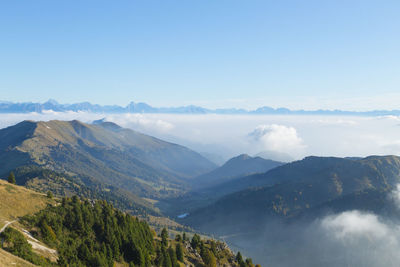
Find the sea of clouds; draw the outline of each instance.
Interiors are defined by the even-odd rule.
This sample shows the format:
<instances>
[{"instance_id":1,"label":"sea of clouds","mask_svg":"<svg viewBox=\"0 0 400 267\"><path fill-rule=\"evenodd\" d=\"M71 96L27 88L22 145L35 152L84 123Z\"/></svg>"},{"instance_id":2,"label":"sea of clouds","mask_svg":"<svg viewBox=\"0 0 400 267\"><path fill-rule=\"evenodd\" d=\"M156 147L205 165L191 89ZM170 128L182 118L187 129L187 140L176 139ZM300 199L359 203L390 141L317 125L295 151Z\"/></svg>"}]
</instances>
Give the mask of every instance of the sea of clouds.
<instances>
[{"instance_id":1,"label":"sea of clouds","mask_svg":"<svg viewBox=\"0 0 400 267\"><path fill-rule=\"evenodd\" d=\"M395 116L373 117L330 116L268 115L218 115L214 114L200 115L150 114L101 114L82 112L61 112L47 111L43 113L11 114L0 114L0 128L13 125L23 120L47 121L55 119L62 120L70 120L77 119L87 123L104 118L125 127L133 129L153 136L184 145L203 153L217 155L225 160L242 153L253 155L264 151L285 153L294 159L300 159L308 155L329 156L356 156L400 154L400 118Z\"/></svg>"}]
</instances>

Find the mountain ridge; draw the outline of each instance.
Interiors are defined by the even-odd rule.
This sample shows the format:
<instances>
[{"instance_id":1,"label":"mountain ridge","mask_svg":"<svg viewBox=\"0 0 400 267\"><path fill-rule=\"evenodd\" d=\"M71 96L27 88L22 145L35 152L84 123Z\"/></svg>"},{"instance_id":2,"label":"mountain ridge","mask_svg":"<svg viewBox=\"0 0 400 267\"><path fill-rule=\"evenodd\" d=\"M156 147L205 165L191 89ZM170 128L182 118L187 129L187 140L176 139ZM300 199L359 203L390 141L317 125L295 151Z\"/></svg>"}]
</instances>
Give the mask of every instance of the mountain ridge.
<instances>
[{"instance_id":1,"label":"mountain ridge","mask_svg":"<svg viewBox=\"0 0 400 267\"><path fill-rule=\"evenodd\" d=\"M268 171L276 167L283 165L284 163L259 157L252 157L246 154L242 154L228 160L221 166L215 169L208 173L199 176L192 180L192 185L198 189L224 183L234 179L252 174L259 173L263 173Z\"/></svg>"},{"instance_id":2,"label":"mountain ridge","mask_svg":"<svg viewBox=\"0 0 400 267\"><path fill-rule=\"evenodd\" d=\"M44 111L67 112L65 111L82 112L105 113L155 113L178 114L247 114L286 115L336 115L359 116L384 116L393 115L400 116L400 110L371 110L367 111L333 110L325 110L321 109L315 110L303 110L305 109L293 110L281 107L279 108L274 108L266 106L260 107L252 110L233 108L221 108L211 109L193 105L177 107L154 107L142 102L136 103L131 101L127 106L111 105L104 105L92 104L89 102L85 102L69 104L60 104L56 101L51 99L44 103L20 102L0 101L0 113L28 113L32 112L43 113Z\"/></svg>"},{"instance_id":3,"label":"mountain ridge","mask_svg":"<svg viewBox=\"0 0 400 267\"><path fill-rule=\"evenodd\" d=\"M100 196L117 202L120 208L135 209L129 202L134 202L145 209L149 208L149 202L142 200L138 201L138 197L145 197L153 199L163 198L170 195L177 195L187 191L187 182L191 177L212 170L215 165L197 153L185 147L171 143L107 122L103 122L99 124L86 124L76 120L70 121L53 120L44 122L24 121L15 125L0 130L0 175L6 177L10 171L16 171L17 183L27 185L33 188L44 188L60 195L66 195L65 191L58 188L66 186L68 194L82 194L86 196Z\"/></svg>"},{"instance_id":4,"label":"mountain ridge","mask_svg":"<svg viewBox=\"0 0 400 267\"><path fill-rule=\"evenodd\" d=\"M183 221L204 231L231 231L248 228L251 221L252 228L261 227L268 218L292 219L302 214L307 214L311 210L317 211L328 210L333 207L340 211L346 210L346 198L353 203L354 207L367 210L373 207L384 207L387 203L384 197L400 183L400 157L394 156L371 156L361 159L351 159L331 157L308 157L303 160L283 165L263 174L254 175L243 179L252 179L256 181L247 188L224 195L212 204L191 212ZM368 194L376 194L375 198L368 199ZM221 222L232 221L229 227ZM362 197L370 202L357 200ZM376 200L379 201L369 207L369 204ZM216 192L223 186L215 188ZM223 229L217 226L224 225Z\"/></svg>"}]
</instances>

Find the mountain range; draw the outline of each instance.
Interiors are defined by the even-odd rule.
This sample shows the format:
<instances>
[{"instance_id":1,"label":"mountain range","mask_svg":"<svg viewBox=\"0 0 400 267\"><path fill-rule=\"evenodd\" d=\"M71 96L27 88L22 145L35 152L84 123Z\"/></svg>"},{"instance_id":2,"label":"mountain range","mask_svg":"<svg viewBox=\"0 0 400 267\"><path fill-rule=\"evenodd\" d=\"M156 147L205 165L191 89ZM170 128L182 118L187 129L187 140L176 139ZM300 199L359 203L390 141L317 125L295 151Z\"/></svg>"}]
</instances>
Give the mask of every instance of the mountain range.
<instances>
[{"instance_id":1,"label":"mountain range","mask_svg":"<svg viewBox=\"0 0 400 267\"><path fill-rule=\"evenodd\" d=\"M393 192L400 183L400 156L371 156L363 158L351 157L346 158L309 156L301 160L287 163L242 154L229 160L219 167L198 153L180 145L171 143L128 129L123 128L114 123L101 120L89 124L78 121L54 121L25 121L0 130L0 176L6 178L10 172L14 172L17 184L42 192L52 192L57 196L78 196L91 200L84 203L90 206L91 201L102 199L123 210L144 219L153 218L156 225L162 225L162 215L177 219L178 225L224 239L249 255L271 265L294 266L312 266L306 262L287 261L286 255L296 253L296 259L304 259L305 247L298 248L304 243L300 232L309 235L307 231L332 214L354 211L367 214L368 218L379 216L393 222L400 221L400 210L394 201ZM347 265L354 258L350 255L338 260L343 264L336 264L337 257L327 247L329 266ZM319 266L326 261L325 254L317 260ZM316 250L309 250L305 253L311 253ZM262 156L268 156L268 150ZM379 223L385 222L379 218Z\"/></svg>"},{"instance_id":2,"label":"mountain range","mask_svg":"<svg viewBox=\"0 0 400 267\"><path fill-rule=\"evenodd\" d=\"M262 228L267 221L275 219L292 220L300 217L307 217L316 218L316 214L323 212L332 211L339 212L352 209L368 210L376 212L383 212L388 205L388 194L400 181L400 158L395 156L373 156L360 159L354 158L310 157L280 166L262 174L251 175L221 184L209 190L209 195L225 194L213 203L193 211L183 221L204 231L222 234L229 234ZM223 223L229 221L229 225Z\"/></svg>"},{"instance_id":3,"label":"mountain range","mask_svg":"<svg viewBox=\"0 0 400 267\"><path fill-rule=\"evenodd\" d=\"M40 113L51 110L51 111L62 112L71 111L75 112L112 113L159 113L182 114L258 114L281 115L342 115L365 116L373 116L400 115L400 110L381 110L361 111L335 110L293 110L286 108L274 108L266 106L251 110L232 108L228 108L210 109L193 105L178 107L154 107L142 102L136 103L131 101L127 106L109 105L104 105L92 104L89 102L85 102L69 104L61 104L54 100L51 99L44 103L38 103L28 102L16 103L8 101L0 101L0 113L26 113L35 112Z\"/></svg>"},{"instance_id":4,"label":"mountain range","mask_svg":"<svg viewBox=\"0 0 400 267\"><path fill-rule=\"evenodd\" d=\"M194 177L214 169L215 165L197 153L185 147L142 134L129 129L125 129L113 123L100 121L93 124L87 124L76 121L52 121L44 122L24 121L13 126L0 130L0 175L6 177L11 170L16 173L17 183L39 188L48 188L59 193L56 188L70 189L74 193L85 191L102 195L108 192L112 193L111 199L118 199L125 204L126 197L134 201L139 197L154 198L161 198L172 195L178 195L186 191L188 187L187 182Z\"/></svg>"}]
</instances>

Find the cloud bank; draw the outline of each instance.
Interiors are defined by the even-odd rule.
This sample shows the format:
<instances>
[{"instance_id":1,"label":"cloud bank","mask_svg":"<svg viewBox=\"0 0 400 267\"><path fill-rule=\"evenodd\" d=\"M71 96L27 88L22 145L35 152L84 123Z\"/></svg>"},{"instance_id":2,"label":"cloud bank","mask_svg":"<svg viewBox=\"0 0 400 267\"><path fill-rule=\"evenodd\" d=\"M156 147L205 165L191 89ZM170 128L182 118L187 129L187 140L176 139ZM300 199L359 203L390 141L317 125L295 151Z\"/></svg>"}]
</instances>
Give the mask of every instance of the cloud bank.
<instances>
[{"instance_id":1,"label":"cloud bank","mask_svg":"<svg viewBox=\"0 0 400 267\"><path fill-rule=\"evenodd\" d=\"M284 125L274 124L268 125L260 125L255 128L249 135L252 140L260 145L260 149L270 151L282 152L290 154L297 154L302 151L305 147L302 139L298 135L297 130L293 127L289 127Z\"/></svg>"},{"instance_id":2,"label":"cloud bank","mask_svg":"<svg viewBox=\"0 0 400 267\"><path fill-rule=\"evenodd\" d=\"M331 116L269 115L218 115L214 114L200 115L152 114L102 114L82 112L61 112L47 111L42 114L35 113L23 114L0 114L0 128L15 124L23 120L41 120L45 121L54 119L65 120L71 120L76 119L87 122L104 118L126 127L172 142L184 145L198 151L219 156L226 160L231 157L244 153L254 155L266 150L284 153L295 159L300 159L308 155L327 156L365 156L373 154L380 155L389 154L400 155L400 118L395 116L371 117Z\"/></svg>"}]
</instances>

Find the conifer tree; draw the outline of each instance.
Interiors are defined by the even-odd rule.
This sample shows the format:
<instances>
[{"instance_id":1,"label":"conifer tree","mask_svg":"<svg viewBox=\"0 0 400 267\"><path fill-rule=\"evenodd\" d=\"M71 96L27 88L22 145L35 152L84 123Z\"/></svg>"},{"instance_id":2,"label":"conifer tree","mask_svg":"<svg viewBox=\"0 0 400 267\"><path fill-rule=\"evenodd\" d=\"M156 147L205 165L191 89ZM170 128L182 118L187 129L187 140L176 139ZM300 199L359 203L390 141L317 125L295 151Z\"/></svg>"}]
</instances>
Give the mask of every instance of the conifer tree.
<instances>
[{"instance_id":1,"label":"conifer tree","mask_svg":"<svg viewBox=\"0 0 400 267\"><path fill-rule=\"evenodd\" d=\"M177 258L176 253L172 246L171 245L168 249L168 251L171 261L173 267L179 267L179 265L177 261Z\"/></svg>"},{"instance_id":2,"label":"conifer tree","mask_svg":"<svg viewBox=\"0 0 400 267\"><path fill-rule=\"evenodd\" d=\"M16 184L16 181L15 176L13 172L10 172L9 176L8 177L8 182L12 184Z\"/></svg>"},{"instance_id":3,"label":"conifer tree","mask_svg":"<svg viewBox=\"0 0 400 267\"><path fill-rule=\"evenodd\" d=\"M245 262L243 260L243 258L240 252L238 252L236 256L236 260L239 264L240 266L241 264L241 263Z\"/></svg>"},{"instance_id":4,"label":"conifer tree","mask_svg":"<svg viewBox=\"0 0 400 267\"><path fill-rule=\"evenodd\" d=\"M48 191L47 194L47 198L52 199L53 197L53 193L50 191Z\"/></svg>"},{"instance_id":5,"label":"conifer tree","mask_svg":"<svg viewBox=\"0 0 400 267\"><path fill-rule=\"evenodd\" d=\"M201 244L201 239L199 235L197 234L195 234L192 239L191 241L191 245L195 250L198 246L199 248Z\"/></svg>"},{"instance_id":6,"label":"conifer tree","mask_svg":"<svg viewBox=\"0 0 400 267\"><path fill-rule=\"evenodd\" d=\"M178 260L182 262L184 262L183 257L183 249L181 244L179 242L176 246L176 255Z\"/></svg>"},{"instance_id":7,"label":"conifer tree","mask_svg":"<svg viewBox=\"0 0 400 267\"><path fill-rule=\"evenodd\" d=\"M161 231L161 236L162 242L161 240L162 246L163 246L167 247L168 245L168 232L166 228L163 228L162 233Z\"/></svg>"}]
</instances>

